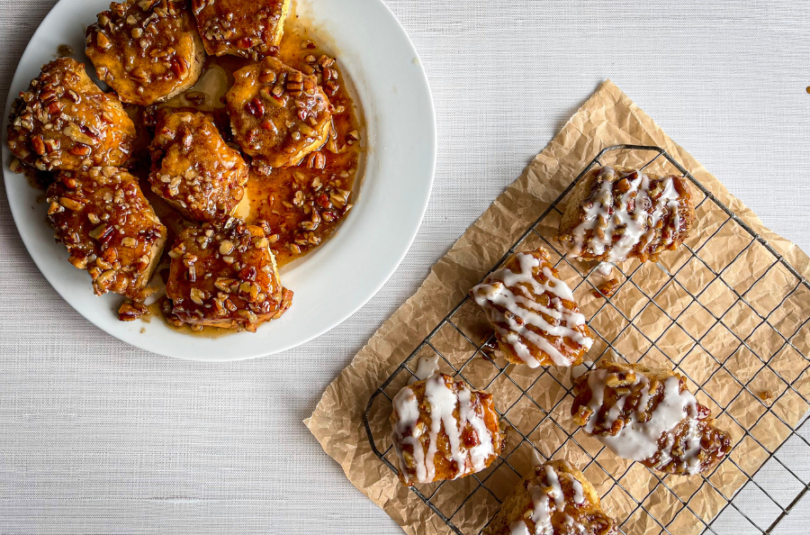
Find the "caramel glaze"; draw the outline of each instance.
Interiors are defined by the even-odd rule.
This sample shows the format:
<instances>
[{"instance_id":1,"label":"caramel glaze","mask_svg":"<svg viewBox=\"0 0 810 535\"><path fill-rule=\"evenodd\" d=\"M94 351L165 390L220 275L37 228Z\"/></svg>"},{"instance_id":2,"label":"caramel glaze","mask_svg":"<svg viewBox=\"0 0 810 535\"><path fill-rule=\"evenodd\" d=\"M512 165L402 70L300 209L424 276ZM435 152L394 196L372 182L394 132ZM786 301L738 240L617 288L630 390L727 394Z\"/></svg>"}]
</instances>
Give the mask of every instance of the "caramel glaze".
<instances>
[{"instance_id":1,"label":"caramel glaze","mask_svg":"<svg viewBox=\"0 0 810 535\"><path fill-rule=\"evenodd\" d=\"M278 238L271 246L280 267L306 255L331 237L351 208L352 196L340 208L332 202L332 193L336 194L335 201L340 205L342 191L353 191L362 153L361 142L353 139L350 133L363 131L350 93L345 84L338 55L337 61L331 68L337 70L339 87L334 95L327 93L333 108L344 112L334 114L335 145L340 152L336 154L325 149L318 151L325 156L325 169L309 168L307 157L296 167L273 169L268 177L251 170L246 187L248 204L238 209L236 213L251 225L265 220ZM229 118L225 110L224 95L234 83L233 72L250 64L250 60L233 56L209 56L197 86L160 106L191 107L211 114L224 139L235 147ZM279 60L299 70L308 65L307 56L318 58L327 54L309 39L305 28L287 28L279 52ZM138 108L136 126L139 133L149 131L148 135L139 136L135 143L137 175L145 181L149 167L148 145L151 139L155 108ZM168 243L172 244L186 226L191 224L144 185L143 190L168 231ZM242 327L226 329L207 326L193 331L190 326L176 327L168 322L164 322L172 329L191 336L216 338L239 331ZM168 278L169 258L165 257L155 275L165 282ZM312 211L317 211L320 222L314 230L304 230L300 224L313 219ZM151 313L162 318L161 303L157 302L147 308Z\"/></svg>"},{"instance_id":2,"label":"caramel glaze","mask_svg":"<svg viewBox=\"0 0 810 535\"><path fill-rule=\"evenodd\" d=\"M318 151L326 159L323 170L308 166L309 158L305 158L298 166L273 169L268 176L261 175L252 168L246 188L250 209L237 213L249 224L267 221L274 233L271 248L280 267L306 255L330 238L351 208L353 197L344 194L353 190L362 152L361 141L353 139L352 132L362 132L361 123L355 112L354 103L344 81L339 58L330 68L338 71L338 90L333 94L327 90L328 97L334 109L343 111L332 116L335 134L333 147L340 152L334 153L325 147ZM227 142L234 144L229 118L225 110L224 95L233 84L233 72L250 64L250 60L233 56L209 56L197 86L161 106L190 107L212 114L216 125ZM305 28L288 27L279 50L279 59L299 71L309 65L306 58L311 55L318 59L325 55L331 57L310 40ZM147 125L153 120L154 108L145 108L144 113ZM136 153L149 155L136 141ZM172 221L164 221L172 238ZM164 210L154 206L160 217L164 218ZM174 220L178 217L165 214ZM139 132L143 130L136 121Z\"/></svg>"},{"instance_id":3,"label":"caramel glaze","mask_svg":"<svg viewBox=\"0 0 810 535\"><path fill-rule=\"evenodd\" d=\"M307 59L311 55L319 61L323 55L337 60L329 68L337 72L337 89L324 88L334 109L332 141L318 151L326 159L323 169L308 166L309 158L305 158L298 166L274 169L266 177L251 169L246 189L249 202L238 208L236 215L244 219L247 224L268 223L273 232L271 247L279 267L305 256L330 238L351 209L356 177L363 153L362 136L353 135L364 132L340 66L340 56L332 56L311 39L306 28L291 13L279 50L278 59L297 70L303 70L312 65ZM183 107L209 113L225 141L236 149L223 97L234 83L233 72L252 63L249 59L232 56L208 56L196 86L160 105L144 107L125 103L124 109L135 124L136 138L132 143L133 158L128 166L130 172L140 180L141 189L168 232L167 247L155 271L152 286L168 280L170 260L167 251L186 227L198 224L189 221L151 191L148 179L150 168L149 146L153 137L157 110L166 107ZM226 329L206 326L200 331L192 330L189 326L177 327L166 321L167 326L184 334L209 338L217 338L244 329L240 327ZM52 180L52 174L23 169L31 185L44 190ZM161 307L164 297L146 307L149 312L142 319L148 323L150 314L163 318Z\"/></svg>"}]
</instances>

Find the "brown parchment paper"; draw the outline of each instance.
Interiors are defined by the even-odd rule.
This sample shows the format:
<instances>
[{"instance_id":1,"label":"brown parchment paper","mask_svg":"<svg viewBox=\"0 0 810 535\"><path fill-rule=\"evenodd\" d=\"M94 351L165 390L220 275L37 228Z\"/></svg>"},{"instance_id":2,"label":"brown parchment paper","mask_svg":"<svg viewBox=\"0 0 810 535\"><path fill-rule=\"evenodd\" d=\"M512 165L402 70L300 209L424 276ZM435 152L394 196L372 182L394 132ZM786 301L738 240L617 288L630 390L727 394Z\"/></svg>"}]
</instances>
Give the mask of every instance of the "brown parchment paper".
<instances>
[{"instance_id":1,"label":"brown parchment paper","mask_svg":"<svg viewBox=\"0 0 810 535\"><path fill-rule=\"evenodd\" d=\"M804 354L809 354L810 292L762 246L709 199L698 211L698 224L686 244L699 253L700 261L683 248L663 254L660 262L681 285L655 264L621 266L637 285L626 284L608 307L590 292L600 279L588 280L575 292L581 308L601 337L587 357L595 361L611 344L625 359L674 368L688 376L700 402L711 408L720 426L732 433L735 444L732 454L707 478L666 476L662 483L650 470L602 451L584 472L602 496L603 506L628 534L659 533L664 525L673 534L699 533L785 439L810 406L810 378ZM677 144L609 80L593 94L515 182L508 187L433 268L419 290L389 318L326 391L306 425L355 486L389 514L409 534L444 534L452 531L372 453L362 416L372 394L538 218L602 148L620 143L662 146L710 191L777 250L805 278L810 270L810 259L798 247L764 227L758 217ZM560 384L570 385L570 370L551 369L546 371L517 367L507 371L520 388L500 377L490 387L498 408L517 429L529 435L544 456L565 457L581 469L600 451L600 444L577 429L569 420L570 396ZM471 478L446 483L431 501L447 516L465 533L477 533L498 509L497 499L504 500L520 479L511 468L497 463L478 476L486 479L486 490ZM454 365L470 358L476 350L456 330L448 327L435 334L431 343ZM464 305L452 319L476 343L484 341L490 332L480 311ZM531 448L509 424L504 455L522 475L530 466ZM384 452L388 445L390 402L378 395L370 419L377 447ZM552 212L538 224L519 250L534 248L546 237L552 244L560 214ZM465 368L465 378L485 385L494 367L478 357ZM572 287L582 282L583 273L562 262L559 272ZM616 163L631 165L643 162L640 156L616 154ZM392 396L407 380L402 373L386 391ZM737 298L736 292L745 297L762 319ZM427 495L436 484L420 489ZM704 197L693 189L698 204Z\"/></svg>"}]
</instances>

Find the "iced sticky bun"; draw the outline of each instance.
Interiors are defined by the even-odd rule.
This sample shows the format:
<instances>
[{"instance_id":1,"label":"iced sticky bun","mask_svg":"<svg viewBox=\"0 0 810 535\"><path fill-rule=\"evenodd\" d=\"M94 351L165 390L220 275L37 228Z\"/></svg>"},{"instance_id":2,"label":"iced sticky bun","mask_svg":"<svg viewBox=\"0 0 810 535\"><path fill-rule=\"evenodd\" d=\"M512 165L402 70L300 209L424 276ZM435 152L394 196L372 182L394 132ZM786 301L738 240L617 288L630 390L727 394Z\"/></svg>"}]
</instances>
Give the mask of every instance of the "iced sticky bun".
<instances>
[{"instance_id":1,"label":"iced sticky bun","mask_svg":"<svg viewBox=\"0 0 810 535\"><path fill-rule=\"evenodd\" d=\"M527 365L532 368L540 366L569 366L581 364L583 356L592 346L593 340L584 315L579 311L572 291L552 266L549 253L542 247L535 251L518 253L509 258L503 267L492 273L480 284L472 289L470 293L475 302L484 309L493 328L500 347L509 362Z\"/></svg>"},{"instance_id":2,"label":"iced sticky bun","mask_svg":"<svg viewBox=\"0 0 810 535\"><path fill-rule=\"evenodd\" d=\"M499 428L499 421L491 395L470 389L464 382L454 382L450 376L439 373L404 388L393 398L393 411L390 418L393 429L393 441L399 462L399 478L404 485L455 479L482 471L496 459L503 447L504 437Z\"/></svg>"},{"instance_id":3,"label":"iced sticky bun","mask_svg":"<svg viewBox=\"0 0 810 535\"><path fill-rule=\"evenodd\" d=\"M576 423L582 426L587 433L597 438L619 457L640 462L646 466L667 473L679 475L693 475L707 472L719 463L731 450L731 439L728 433L715 427L709 409L699 403L686 387L686 379L678 373L662 369L650 368L640 364L624 364L602 360L596 368L578 378L574 386L575 397L571 411Z\"/></svg>"},{"instance_id":4,"label":"iced sticky bun","mask_svg":"<svg viewBox=\"0 0 810 535\"><path fill-rule=\"evenodd\" d=\"M485 535L617 535L618 531L615 522L603 512L598 494L591 483L566 460L556 460L534 466L530 474L522 480L515 490L503 503L500 509L485 531Z\"/></svg>"},{"instance_id":5,"label":"iced sticky bun","mask_svg":"<svg viewBox=\"0 0 810 535\"><path fill-rule=\"evenodd\" d=\"M605 166L592 169L578 183L562 217L559 229L559 239L568 254L586 260L620 262L630 258L655 261L663 251L676 249L688 236L696 217L689 188L684 178L674 175L661 177L641 171L626 168Z\"/></svg>"}]
</instances>

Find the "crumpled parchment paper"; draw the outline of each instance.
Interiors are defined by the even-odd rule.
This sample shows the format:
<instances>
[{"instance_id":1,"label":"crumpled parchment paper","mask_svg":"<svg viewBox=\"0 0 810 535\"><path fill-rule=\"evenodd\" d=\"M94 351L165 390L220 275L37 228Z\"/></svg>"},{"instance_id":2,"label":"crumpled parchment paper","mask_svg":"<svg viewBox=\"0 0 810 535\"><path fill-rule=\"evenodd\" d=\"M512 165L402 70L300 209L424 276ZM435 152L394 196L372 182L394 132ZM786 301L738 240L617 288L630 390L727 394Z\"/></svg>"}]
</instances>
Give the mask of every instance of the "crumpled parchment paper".
<instances>
[{"instance_id":1,"label":"crumpled parchment paper","mask_svg":"<svg viewBox=\"0 0 810 535\"><path fill-rule=\"evenodd\" d=\"M531 447L512 426L528 434L543 456L565 457L581 469L601 494L605 510L620 522L626 534L658 533L664 525L673 534L699 533L788 435L810 407L810 375L804 355L810 354L810 291L763 246L709 199L698 210L698 224L687 242L697 257L684 248L663 254L658 265L626 262L613 272L623 282L627 273L637 285L625 284L608 305L590 292L601 280L593 274L576 292L581 308L601 336L587 358L595 361L611 344L625 359L674 368L687 375L699 401L712 409L719 426L732 434L735 444L732 454L709 477L658 477L645 467L618 458L572 424L568 415L571 399L563 385L570 386L570 370L508 369L512 381L495 381L490 387L499 410L506 411L507 444L504 455L521 475L531 466ZM355 486L389 514L409 534L448 534L452 531L426 504L398 481L396 475L372 453L362 418L371 395L539 217L602 148L618 144L660 145L806 278L810 269L810 259L798 247L764 227L756 215L668 136L609 80L593 94L515 182L508 187L433 268L419 290L390 317L328 388L306 425ZM470 477L445 484L431 501L465 533L478 533L497 510L499 503L521 478L511 468L498 462L480 475L486 489ZM458 331L449 328L438 331L431 342L452 363L466 361L475 351ZM476 344L485 340L490 332L481 314L466 303L452 319ZM379 395L371 412L372 433L381 452L388 448L390 401ZM545 239L553 245L560 213L552 211L518 249L533 249ZM483 365L466 368L465 376L476 387L492 375L491 366L477 356ZM641 165L649 155L615 153L602 162ZM583 281L583 273L563 261L560 274L573 287ZM387 389L391 396L407 381L402 373ZM651 171L675 171L657 160ZM693 187L698 205L705 197ZM428 495L436 484L421 488ZM743 295L754 310L740 300Z\"/></svg>"}]
</instances>

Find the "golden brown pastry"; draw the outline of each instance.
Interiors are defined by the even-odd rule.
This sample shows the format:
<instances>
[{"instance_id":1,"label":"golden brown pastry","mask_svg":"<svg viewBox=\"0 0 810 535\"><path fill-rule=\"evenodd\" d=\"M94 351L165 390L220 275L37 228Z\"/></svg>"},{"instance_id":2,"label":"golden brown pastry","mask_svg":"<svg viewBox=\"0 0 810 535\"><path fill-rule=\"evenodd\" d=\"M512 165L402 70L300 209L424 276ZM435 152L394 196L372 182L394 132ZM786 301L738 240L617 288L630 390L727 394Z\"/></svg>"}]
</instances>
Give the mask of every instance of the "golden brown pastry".
<instances>
[{"instance_id":1,"label":"golden brown pastry","mask_svg":"<svg viewBox=\"0 0 810 535\"><path fill-rule=\"evenodd\" d=\"M534 466L531 473L519 484L515 490L503 503L501 508L485 531L485 535L617 535L618 531L615 522L602 511L600 500L595 489L582 473L574 468L567 460L557 460Z\"/></svg>"},{"instance_id":2,"label":"golden brown pastry","mask_svg":"<svg viewBox=\"0 0 810 535\"><path fill-rule=\"evenodd\" d=\"M43 66L40 75L30 83L28 90L21 93L12 106L7 134L7 143L10 151L24 163L43 171L62 170L85 170L98 165L122 166L130 157L136 133L134 124L115 95L105 94L87 76L84 65L69 58L60 58Z\"/></svg>"},{"instance_id":3,"label":"golden brown pastry","mask_svg":"<svg viewBox=\"0 0 810 535\"><path fill-rule=\"evenodd\" d=\"M562 218L559 230L559 240L569 255L587 260L621 262L628 258L637 258L641 261L656 261L662 251L676 249L688 236L696 217L689 188L685 180L675 175L661 177L627 168L606 166L592 169L576 186Z\"/></svg>"},{"instance_id":4,"label":"golden brown pastry","mask_svg":"<svg viewBox=\"0 0 810 535\"><path fill-rule=\"evenodd\" d=\"M128 0L122 3L111 3L110 10L97 14L98 22L88 28L85 52L95 66L99 79L110 85L124 102L145 106L157 102L169 99L194 85L201 73L205 56L203 45L196 28L196 24L185 2L180 0Z\"/></svg>"},{"instance_id":5,"label":"golden brown pastry","mask_svg":"<svg viewBox=\"0 0 810 535\"><path fill-rule=\"evenodd\" d=\"M291 0L192 0L192 10L196 18L200 34L202 37L206 52L210 55L220 56L226 54L236 55L257 60L266 55L270 55L274 48L279 46L283 34L285 21L289 11Z\"/></svg>"},{"instance_id":6,"label":"golden brown pastry","mask_svg":"<svg viewBox=\"0 0 810 535\"><path fill-rule=\"evenodd\" d=\"M228 111L235 139L245 153L253 157L253 164L258 168L272 168L296 165L308 154L324 145L330 133L332 107L314 75L306 75L271 57L266 57L260 62L234 72L235 83L226 95Z\"/></svg>"},{"instance_id":7,"label":"golden brown pastry","mask_svg":"<svg viewBox=\"0 0 810 535\"><path fill-rule=\"evenodd\" d=\"M159 260L166 240L167 231L144 196L135 177L121 169L112 167L94 167L86 172L62 172L54 183L47 189L48 218L55 230L55 238L66 246L70 255L69 261L78 269L86 269L92 277L95 294L101 295L109 291L123 295L137 302L142 302L149 293L146 287Z\"/></svg>"},{"instance_id":8,"label":"golden brown pastry","mask_svg":"<svg viewBox=\"0 0 810 535\"><path fill-rule=\"evenodd\" d=\"M532 368L540 366L569 366L581 364L583 356L592 346L593 339L584 316L580 313L571 290L551 265L549 253L541 246L537 251L518 253L512 256L502 268L490 274L482 283L471 290L469 295L486 311L489 321L493 326L500 347L508 361L517 364L526 364Z\"/></svg>"},{"instance_id":9,"label":"golden brown pastry","mask_svg":"<svg viewBox=\"0 0 810 535\"><path fill-rule=\"evenodd\" d=\"M290 306L293 293L281 285L277 267L264 228L248 225L241 220L230 218L223 223L205 223L198 227L190 227L183 232L169 254L172 259L166 294L170 301L170 317L177 325L206 326L225 328L240 326L254 332L260 324L280 317Z\"/></svg>"},{"instance_id":10,"label":"golden brown pastry","mask_svg":"<svg viewBox=\"0 0 810 535\"><path fill-rule=\"evenodd\" d=\"M472 390L463 382L454 382L450 376L443 374L437 374L403 388L394 398L391 419L393 430L392 438L399 461L399 478L403 484L411 486L415 483L427 483L458 478L479 472L489 466L503 450L504 438L499 428L499 420L490 394Z\"/></svg>"},{"instance_id":11,"label":"golden brown pastry","mask_svg":"<svg viewBox=\"0 0 810 535\"><path fill-rule=\"evenodd\" d=\"M153 191L190 219L201 221L214 221L224 219L233 214L237 206L245 196L244 186L248 179L248 167L238 152L227 145L209 116L202 113L191 111L164 109L159 113L155 137L151 145L152 171L149 178Z\"/></svg>"},{"instance_id":12,"label":"golden brown pastry","mask_svg":"<svg viewBox=\"0 0 810 535\"><path fill-rule=\"evenodd\" d=\"M649 368L640 364L624 364L602 360L595 369L577 378L574 387L575 397L571 411L576 423L583 426L586 432L598 438L618 456L640 462L646 466L671 474L692 475L708 472L731 451L731 440L729 434L714 427L709 409L699 403L687 389L685 377L669 370Z\"/></svg>"}]
</instances>

